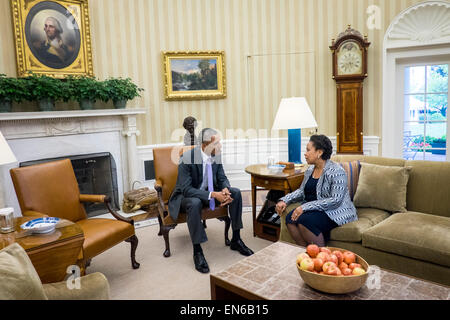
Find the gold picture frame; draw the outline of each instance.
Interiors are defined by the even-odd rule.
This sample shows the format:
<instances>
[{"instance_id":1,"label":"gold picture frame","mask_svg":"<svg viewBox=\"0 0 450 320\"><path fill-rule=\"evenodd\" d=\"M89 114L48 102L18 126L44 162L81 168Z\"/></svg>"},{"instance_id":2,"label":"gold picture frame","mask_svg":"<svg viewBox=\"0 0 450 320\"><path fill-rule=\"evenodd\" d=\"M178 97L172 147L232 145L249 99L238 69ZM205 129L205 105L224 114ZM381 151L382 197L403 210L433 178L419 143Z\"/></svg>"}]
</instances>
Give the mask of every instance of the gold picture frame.
<instances>
[{"instance_id":1,"label":"gold picture frame","mask_svg":"<svg viewBox=\"0 0 450 320\"><path fill-rule=\"evenodd\" d=\"M225 51L191 51L179 52L167 51L162 53L163 57L164 82L165 94L165 100L192 100L215 99L222 99L226 97Z\"/></svg>"},{"instance_id":2,"label":"gold picture frame","mask_svg":"<svg viewBox=\"0 0 450 320\"><path fill-rule=\"evenodd\" d=\"M91 43L88 0L69 0L65 1L35 0L11 0L13 20L13 28L15 36L18 77L28 76L30 72L60 78L71 75L82 75L93 76L92 50Z\"/></svg>"}]
</instances>

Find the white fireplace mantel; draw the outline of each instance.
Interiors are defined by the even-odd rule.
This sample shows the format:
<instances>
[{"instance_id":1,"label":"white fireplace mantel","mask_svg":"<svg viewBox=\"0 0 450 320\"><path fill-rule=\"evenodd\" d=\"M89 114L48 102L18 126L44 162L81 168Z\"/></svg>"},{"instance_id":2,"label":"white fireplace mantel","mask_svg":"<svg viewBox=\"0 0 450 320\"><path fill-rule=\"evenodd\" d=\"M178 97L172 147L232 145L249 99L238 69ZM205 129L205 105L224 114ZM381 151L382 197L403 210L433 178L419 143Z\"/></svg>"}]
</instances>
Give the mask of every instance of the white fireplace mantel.
<instances>
[{"instance_id":1,"label":"white fireplace mantel","mask_svg":"<svg viewBox=\"0 0 450 320\"><path fill-rule=\"evenodd\" d=\"M125 116L142 114L146 114L146 109L142 108L136 109L106 109L84 110L55 111L43 112L22 112L0 113L0 121L24 120L43 119L50 119L73 118L102 117L117 116Z\"/></svg>"},{"instance_id":2,"label":"white fireplace mantel","mask_svg":"<svg viewBox=\"0 0 450 320\"><path fill-rule=\"evenodd\" d=\"M15 207L15 212L20 212L9 173L10 169L18 166L21 162L65 156L103 152L110 152L116 161L118 178L119 198L122 202L123 193L131 188L133 182L139 179L137 167L137 156L136 137L141 134L137 128L137 115L146 114L146 109L142 108L134 109L105 109L38 112L24 112L0 113L0 130L6 139L17 159L17 163L0 168L0 199L2 195L6 205Z\"/></svg>"}]
</instances>

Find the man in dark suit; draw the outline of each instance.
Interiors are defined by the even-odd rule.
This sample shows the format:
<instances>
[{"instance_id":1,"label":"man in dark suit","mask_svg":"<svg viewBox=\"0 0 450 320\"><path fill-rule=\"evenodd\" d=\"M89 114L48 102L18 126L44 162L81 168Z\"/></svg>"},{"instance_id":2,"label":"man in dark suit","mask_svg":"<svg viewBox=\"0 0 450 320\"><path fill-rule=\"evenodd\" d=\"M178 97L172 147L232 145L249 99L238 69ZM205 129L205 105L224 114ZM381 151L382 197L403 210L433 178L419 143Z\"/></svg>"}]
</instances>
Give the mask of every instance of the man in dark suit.
<instances>
[{"instance_id":1,"label":"man in dark suit","mask_svg":"<svg viewBox=\"0 0 450 320\"><path fill-rule=\"evenodd\" d=\"M237 250L243 255L248 256L254 253L243 242L240 237L240 231L243 227L242 220L242 199L240 189L231 187L224 172L220 157L221 146L218 132L213 129L207 128L200 131L199 140L200 146L184 153L180 159L176 186L169 200L169 212L173 219L177 219L180 210L187 213L187 223L194 249L194 261L195 267L199 272L208 273L209 269L200 244L208 240L201 219L201 212L203 207L209 207L213 209L217 206L228 206L233 234L230 246L231 250Z\"/></svg>"}]
</instances>

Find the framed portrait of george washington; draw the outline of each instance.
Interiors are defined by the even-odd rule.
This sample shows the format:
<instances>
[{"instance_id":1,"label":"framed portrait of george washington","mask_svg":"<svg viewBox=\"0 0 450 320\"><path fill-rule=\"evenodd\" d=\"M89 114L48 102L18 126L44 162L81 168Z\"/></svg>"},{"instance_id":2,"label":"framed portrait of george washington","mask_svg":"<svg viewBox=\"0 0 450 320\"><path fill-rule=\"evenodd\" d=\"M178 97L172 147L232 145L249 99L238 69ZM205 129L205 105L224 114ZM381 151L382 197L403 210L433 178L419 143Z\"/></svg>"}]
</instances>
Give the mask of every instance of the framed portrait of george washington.
<instances>
[{"instance_id":1,"label":"framed portrait of george washington","mask_svg":"<svg viewBox=\"0 0 450 320\"><path fill-rule=\"evenodd\" d=\"M31 72L37 74L43 74L60 78L70 75L82 75L93 76L88 0L49 1L37 0L12 0L13 29L15 34L16 53L18 74L19 77L26 76Z\"/></svg>"},{"instance_id":2,"label":"framed portrait of george washington","mask_svg":"<svg viewBox=\"0 0 450 320\"><path fill-rule=\"evenodd\" d=\"M221 99L226 97L225 57L224 51L198 51L194 52L187 51L183 52L163 52L164 84L166 100L190 100L213 99Z\"/></svg>"}]
</instances>

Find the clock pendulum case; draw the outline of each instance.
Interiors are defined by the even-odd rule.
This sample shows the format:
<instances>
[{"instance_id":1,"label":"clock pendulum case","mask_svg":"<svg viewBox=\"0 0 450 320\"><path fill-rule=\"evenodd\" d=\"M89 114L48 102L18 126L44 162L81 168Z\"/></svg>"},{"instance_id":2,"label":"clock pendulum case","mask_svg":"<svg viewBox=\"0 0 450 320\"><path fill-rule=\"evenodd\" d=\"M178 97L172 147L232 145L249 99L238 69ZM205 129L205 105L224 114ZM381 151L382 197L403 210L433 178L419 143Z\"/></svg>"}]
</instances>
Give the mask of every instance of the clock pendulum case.
<instances>
[{"instance_id":1,"label":"clock pendulum case","mask_svg":"<svg viewBox=\"0 0 450 320\"><path fill-rule=\"evenodd\" d=\"M351 28L350 24L347 30L339 35L337 39L333 39L330 48L332 50L333 72L333 78L336 82L337 92L337 153L342 153L363 154L363 84L364 80L367 76L367 54L370 43L367 39L367 36L363 37L360 32Z\"/></svg>"}]
</instances>

